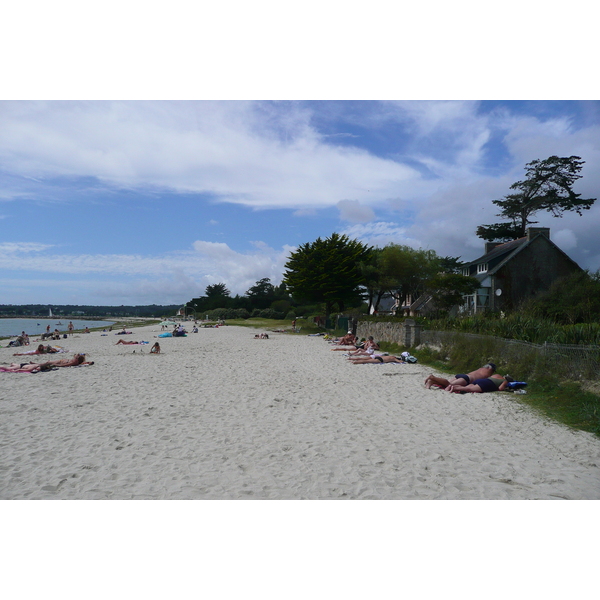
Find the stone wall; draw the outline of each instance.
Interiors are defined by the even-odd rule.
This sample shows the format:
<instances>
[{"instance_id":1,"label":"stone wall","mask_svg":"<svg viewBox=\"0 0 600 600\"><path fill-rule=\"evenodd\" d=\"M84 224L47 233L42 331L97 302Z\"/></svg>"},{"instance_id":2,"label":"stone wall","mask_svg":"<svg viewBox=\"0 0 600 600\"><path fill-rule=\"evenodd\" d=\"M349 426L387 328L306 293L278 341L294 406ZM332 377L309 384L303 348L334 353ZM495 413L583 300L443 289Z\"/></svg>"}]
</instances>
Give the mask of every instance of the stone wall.
<instances>
[{"instance_id":1,"label":"stone wall","mask_svg":"<svg viewBox=\"0 0 600 600\"><path fill-rule=\"evenodd\" d=\"M357 325L356 334L358 338L366 338L371 335L378 342L385 342L394 343L407 348L413 348L420 345L422 326L417 324L413 319L406 319L403 323L383 322L359 321Z\"/></svg>"}]
</instances>

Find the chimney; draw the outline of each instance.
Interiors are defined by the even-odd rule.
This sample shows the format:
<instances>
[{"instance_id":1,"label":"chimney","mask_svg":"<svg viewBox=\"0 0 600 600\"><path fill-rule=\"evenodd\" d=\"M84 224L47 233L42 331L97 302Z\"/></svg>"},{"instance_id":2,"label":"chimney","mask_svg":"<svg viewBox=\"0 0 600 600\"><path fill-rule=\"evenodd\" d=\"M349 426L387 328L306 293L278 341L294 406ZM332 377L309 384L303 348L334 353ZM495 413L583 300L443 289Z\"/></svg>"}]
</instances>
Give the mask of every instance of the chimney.
<instances>
[{"instance_id":1,"label":"chimney","mask_svg":"<svg viewBox=\"0 0 600 600\"><path fill-rule=\"evenodd\" d=\"M537 234L541 234L550 239L550 228L538 227L529 227L527 230L527 241L531 241Z\"/></svg>"},{"instance_id":2,"label":"chimney","mask_svg":"<svg viewBox=\"0 0 600 600\"><path fill-rule=\"evenodd\" d=\"M489 253L492 250L496 247L502 244L502 242L486 242L485 245L485 254Z\"/></svg>"}]
</instances>

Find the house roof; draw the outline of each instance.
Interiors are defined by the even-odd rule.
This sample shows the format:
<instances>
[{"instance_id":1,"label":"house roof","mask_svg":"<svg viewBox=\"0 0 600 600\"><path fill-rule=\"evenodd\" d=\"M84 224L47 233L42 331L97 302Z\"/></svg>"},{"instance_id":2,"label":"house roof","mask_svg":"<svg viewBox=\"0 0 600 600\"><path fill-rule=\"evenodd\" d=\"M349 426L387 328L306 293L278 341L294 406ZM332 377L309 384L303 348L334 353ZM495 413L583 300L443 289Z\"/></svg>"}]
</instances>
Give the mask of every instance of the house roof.
<instances>
[{"instance_id":1,"label":"house roof","mask_svg":"<svg viewBox=\"0 0 600 600\"><path fill-rule=\"evenodd\" d=\"M521 238L504 243L497 246L487 253L475 260L465 264L465 267L493 260L493 259L512 252L527 243L527 237Z\"/></svg>"},{"instance_id":2,"label":"house roof","mask_svg":"<svg viewBox=\"0 0 600 600\"><path fill-rule=\"evenodd\" d=\"M499 270L510 260L530 244L542 234L540 232L529 240L525 237L498 245L489 252L483 255L479 258L462 266L466 267L482 263L486 263L496 258L504 256L504 258L493 268L484 273L478 274L477 278L482 281L487 276L495 274ZM573 260L546 236L542 236L557 250L578 268L580 268L578 264Z\"/></svg>"}]
</instances>

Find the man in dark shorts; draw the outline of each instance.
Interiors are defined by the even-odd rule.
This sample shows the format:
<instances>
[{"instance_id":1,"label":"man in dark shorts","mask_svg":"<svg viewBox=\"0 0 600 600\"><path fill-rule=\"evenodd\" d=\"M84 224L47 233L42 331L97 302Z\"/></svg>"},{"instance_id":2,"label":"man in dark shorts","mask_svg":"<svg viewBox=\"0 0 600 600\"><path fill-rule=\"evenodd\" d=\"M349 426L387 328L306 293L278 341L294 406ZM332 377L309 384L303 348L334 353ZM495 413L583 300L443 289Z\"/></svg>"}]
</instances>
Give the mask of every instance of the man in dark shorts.
<instances>
[{"instance_id":1,"label":"man in dark shorts","mask_svg":"<svg viewBox=\"0 0 600 600\"><path fill-rule=\"evenodd\" d=\"M502 391L506 389L509 383L514 380L508 376L503 377L497 374L486 378L475 379L471 384L465 385L451 385L447 391L458 393L463 393L467 392L476 393L482 393L498 391Z\"/></svg>"},{"instance_id":2,"label":"man in dark shorts","mask_svg":"<svg viewBox=\"0 0 600 600\"><path fill-rule=\"evenodd\" d=\"M434 386L446 389L450 386L455 385L465 386L471 384L477 379L482 379L491 377L495 372L497 366L493 363L489 363L474 371L467 374L456 374L454 378L449 380L444 378L431 375L425 380L425 387L429 389Z\"/></svg>"}]
</instances>

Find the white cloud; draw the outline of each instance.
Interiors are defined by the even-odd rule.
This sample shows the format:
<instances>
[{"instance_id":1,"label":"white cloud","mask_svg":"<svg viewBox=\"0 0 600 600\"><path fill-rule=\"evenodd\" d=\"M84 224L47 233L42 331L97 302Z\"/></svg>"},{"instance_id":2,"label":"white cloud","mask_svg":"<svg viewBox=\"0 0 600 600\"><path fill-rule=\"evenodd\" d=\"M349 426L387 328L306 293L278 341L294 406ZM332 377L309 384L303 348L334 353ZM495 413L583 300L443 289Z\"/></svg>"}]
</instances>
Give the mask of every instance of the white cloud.
<instances>
[{"instance_id":1,"label":"white cloud","mask_svg":"<svg viewBox=\"0 0 600 600\"><path fill-rule=\"evenodd\" d=\"M344 229L341 233L346 235L351 239L357 239L368 245L379 247L383 247L389 244L407 245L416 248L422 247L421 241L408 235L408 229L396 223L390 222L376 222L374 223L354 225Z\"/></svg>"},{"instance_id":2,"label":"white cloud","mask_svg":"<svg viewBox=\"0 0 600 600\"><path fill-rule=\"evenodd\" d=\"M328 145L309 123L310 112L291 103L285 105L286 110L269 110L268 105L240 102L167 103L157 102L13 102L0 104L0 159L6 171L22 177L94 177L109 185L126 188L153 187L181 192L209 194L220 200L255 207L277 207L302 208L333 206L342 198L355 197L379 201L394 194L396 188L421 179L416 170L388 159L377 157L358 147Z\"/></svg>"},{"instance_id":3,"label":"white cloud","mask_svg":"<svg viewBox=\"0 0 600 600\"><path fill-rule=\"evenodd\" d=\"M340 218L345 221L356 223L363 223L371 221L375 219L375 213L370 207L362 205L358 200L342 200L336 205L340 212Z\"/></svg>"},{"instance_id":4,"label":"white cloud","mask_svg":"<svg viewBox=\"0 0 600 600\"><path fill-rule=\"evenodd\" d=\"M551 231L551 237L553 242L560 247L563 251L567 252L577 247L577 238L573 231L569 229L564 229L556 231L553 235Z\"/></svg>"},{"instance_id":5,"label":"white cloud","mask_svg":"<svg viewBox=\"0 0 600 600\"><path fill-rule=\"evenodd\" d=\"M64 294L69 294L69 287L79 287L80 297L87 292L102 297L108 303L109 297L115 304L140 303L172 304L203 295L208 284L224 282L233 295L242 295L261 278L269 278L274 285L278 285L281 281L285 263L294 248L286 245L277 251L261 241L252 242L254 252L242 253L234 251L226 244L198 240L193 245L193 251L174 253L158 256L124 255L74 255L45 253L51 246L32 243L0 244L0 269L6 272L17 270L22 277L11 285L16 288L22 289L28 285L26 273L43 273L60 278L61 283L57 287L57 279L48 279L54 288L59 287ZM78 284L67 284L74 277Z\"/></svg>"},{"instance_id":6,"label":"white cloud","mask_svg":"<svg viewBox=\"0 0 600 600\"><path fill-rule=\"evenodd\" d=\"M4 242L0 244L0 261L3 254L17 254L24 253L41 252L50 248L53 247L52 245L28 242ZM7 257L10 261L11 257Z\"/></svg>"}]
</instances>

